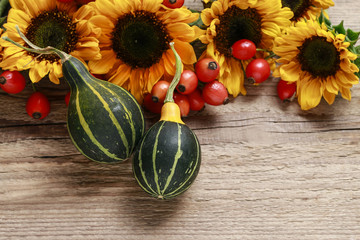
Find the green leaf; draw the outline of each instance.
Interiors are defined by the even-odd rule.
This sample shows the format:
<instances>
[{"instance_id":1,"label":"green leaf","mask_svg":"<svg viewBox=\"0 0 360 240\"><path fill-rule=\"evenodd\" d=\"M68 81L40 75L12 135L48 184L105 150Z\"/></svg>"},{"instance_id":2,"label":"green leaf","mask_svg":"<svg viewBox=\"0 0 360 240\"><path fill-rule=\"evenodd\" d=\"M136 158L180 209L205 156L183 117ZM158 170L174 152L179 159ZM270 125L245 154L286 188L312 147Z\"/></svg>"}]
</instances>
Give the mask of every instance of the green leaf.
<instances>
[{"instance_id":1,"label":"green leaf","mask_svg":"<svg viewBox=\"0 0 360 240\"><path fill-rule=\"evenodd\" d=\"M202 29L205 30L207 28L205 24L203 22L200 15L199 14L199 18L195 21L191 23L188 24L191 26L197 26Z\"/></svg>"},{"instance_id":2,"label":"green leaf","mask_svg":"<svg viewBox=\"0 0 360 240\"><path fill-rule=\"evenodd\" d=\"M360 54L360 45L355 47L355 52L356 54Z\"/></svg>"},{"instance_id":3,"label":"green leaf","mask_svg":"<svg viewBox=\"0 0 360 240\"><path fill-rule=\"evenodd\" d=\"M350 29L347 29L346 33L346 37L350 40L349 43L350 41L352 45L355 45L359 38L360 32L355 32Z\"/></svg>"},{"instance_id":4,"label":"green leaf","mask_svg":"<svg viewBox=\"0 0 360 240\"><path fill-rule=\"evenodd\" d=\"M320 25L323 23L324 23L326 27L330 30L332 30L333 29L331 21L326 17L324 13L326 11L322 10L321 9L321 14L319 16L318 21Z\"/></svg>"},{"instance_id":5,"label":"green leaf","mask_svg":"<svg viewBox=\"0 0 360 240\"><path fill-rule=\"evenodd\" d=\"M5 15L4 17L0 17L0 26L2 29L3 24L6 22L7 18Z\"/></svg>"},{"instance_id":6,"label":"green leaf","mask_svg":"<svg viewBox=\"0 0 360 240\"><path fill-rule=\"evenodd\" d=\"M9 0L0 0L0 17L6 16L8 11L10 7Z\"/></svg>"},{"instance_id":7,"label":"green leaf","mask_svg":"<svg viewBox=\"0 0 360 240\"><path fill-rule=\"evenodd\" d=\"M344 21L341 21L341 23L337 25L333 26L333 27L336 32L336 33L341 34L342 34L346 35L346 31L343 25Z\"/></svg>"},{"instance_id":8,"label":"green leaf","mask_svg":"<svg viewBox=\"0 0 360 240\"><path fill-rule=\"evenodd\" d=\"M360 58L358 57L354 62L354 63L360 70ZM355 73L356 76L360 78L360 71L359 71Z\"/></svg>"}]
</instances>

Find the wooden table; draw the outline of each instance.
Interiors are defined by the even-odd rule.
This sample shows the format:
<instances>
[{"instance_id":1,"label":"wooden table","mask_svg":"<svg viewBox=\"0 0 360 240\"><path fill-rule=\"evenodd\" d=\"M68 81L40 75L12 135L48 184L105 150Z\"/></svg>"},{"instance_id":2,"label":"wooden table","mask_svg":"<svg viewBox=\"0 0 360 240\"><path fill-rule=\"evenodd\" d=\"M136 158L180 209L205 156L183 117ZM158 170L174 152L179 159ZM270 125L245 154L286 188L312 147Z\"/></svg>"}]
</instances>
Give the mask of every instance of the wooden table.
<instances>
[{"instance_id":1,"label":"wooden table","mask_svg":"<svg viewBox=\"0 0 360 240\"><path fill-rule=\"evenodd\" d=\"M197 239L310 239L360 239L360 86L355 86L351 103L338 97L331 107L323 101L315 110L301 111L297 102L283 103L276 97L276 80L270 79L259 86L247 85L248 95L238 97L229 104L221 107L208 107L202 112L185 119L186 123L196 132L202 145L203 161L197 180L187 192L174 200L160 201L147 196L138 186L133 178L130 161L115 165L99 164L86 159L76 150L69 138L66 127L66 108L63 98L68 89L65 83L58 86L42 81L39 88L50 96L52 111L48 117L42 121L31 120L25 113L25 102L32 89L28 87L21 95L9 95L0 90L0 239L34 239L38 240L73 239L78 240L87 239L170 239L174 240ZM360 31L360 2L355 0L336 0L336 6L330 9L329 13L334 24L345 19L345 26ZM200 1L187 0L187 6L200 8ZM156 115L146 114L148 125L158 120Z\"/></svg>"}]
</instances>

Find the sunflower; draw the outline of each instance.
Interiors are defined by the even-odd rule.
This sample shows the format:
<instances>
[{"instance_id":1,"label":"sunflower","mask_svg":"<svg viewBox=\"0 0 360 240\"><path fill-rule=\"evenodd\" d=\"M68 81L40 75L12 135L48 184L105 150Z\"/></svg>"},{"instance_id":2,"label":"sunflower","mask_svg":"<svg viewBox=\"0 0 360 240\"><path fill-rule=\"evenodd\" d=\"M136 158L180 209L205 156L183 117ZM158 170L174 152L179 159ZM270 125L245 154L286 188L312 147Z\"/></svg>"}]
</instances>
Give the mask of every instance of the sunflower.
<instances>
[{"instance_id":1,"label":"sunflower","mask_svg":"<svg viewBox=\"0 0 360 240\"><path fill-rule=\"evenodd\" d=\"M62 3L58 1L50 0L10 0L11 8L8 15L7 22L4 26L6 30L3 35L8 37L24 46L28 46L20 37L17 32L15 26L18 25L20 29L31 42L40 47L52 46L72 55L83 61L101 57L97 39L100 34L100 30L88 23L87 19L96 13L91 8L84 6L77 10L75 3ZM3 60L0 64L0 68L21 71L29 68L29 76L32 82L38 82L48 74L51 81L58 84L62 73L60 58L54 55L41 55L25 51L4 40L1 40Z\"/></svg>"},{"instance_id":2,"label":"sunflower","mask_svg":"<svg viewBox=\"0 0 360 240\"><path fill-rule=\"evenodd\" d=\"M108 81L123 87L131 92L140 103L142 101L144 94L150 92L154 84L162 78L174 75L175 71L175 57L169 46L169 42L174 42L174 47L181 57L183 64L188 65L192 64L196 62L196 56L193 48L190 43L197 38L197 32L195 28L189 26L189 23L196 21L199 15L190 11L185 7L174 9L167 8L162 4L163 0L124 0L120 1L112 0L99 0L88 4L96 10L99 14L90 19L91 22L102 29L102 34L99 39L102 58L99 60L89 61L89 67L91 72L97 74L106 74Z\"/></svg>"},{"instance_id":3,"label":"sunflower","mask_svg":"<svg viewBox=\"0 0 360 240\"><path fill-rule=\"evenodd\" d=\"M238 60L232 57L230 49L233 44L238 40L243 39L248 39L254 42L257 48L271 50L273 46L273 41L280 31L282 27L286 27L290 25L290 19L293 15L291 11L287 8L281 8L281 0L265 0L261 1L251 0L219 0L212 3L211 8L204 9L201 14L201 19L207 27L205 34L199 38L202 43L207 44L207 48L201 57L210 57L217 61L220 66L219 81L223 83L231 94L236 97L240 93L246 95L246 90L244 87L244 73L242 67L245 68L249 61L243 61L242 63ZM257 57L264 57L264 53L258 53Z\"/></svg>"},{"instance_id":4,"label":"sunflower","mask_svg":"<svg viewBox=\"0 0 360 240\"><path fill-rule=\"evenodd\" d=\"M345 35L341 34L335 34L329 30L324 24L320 25L318 21L315 20L300 21L288 29L287 33L280 36L275 39L275 46L272 51L280 57L278 60L279 65L275 70L273 75L289 82L297 82L297 90L298 102L303 110L307 110L316 107L320 102L322 97L330 104L334 103L335 96L340 92L344 99L351 100L351 95L350 88L359 82L358 77L354 73L360 71L353 62L358 56L348 50L350 43L345 41Z\"/></svg>"},{"instance_id":5,"label":"sunflower","mask_svg":"<svg viewBox=\"0 0 360 240\"><path fill-rule=\"evenodd\" d=\"M317 17L321 12L322 9L327 9L331 6L334 6L334 2L331 0L281 0L283 8L284 7L289 7L294 14L294 15L292 19L291 18L292 22L296 22L304 18L309 19Z\"/></svg>"}]
</instances>

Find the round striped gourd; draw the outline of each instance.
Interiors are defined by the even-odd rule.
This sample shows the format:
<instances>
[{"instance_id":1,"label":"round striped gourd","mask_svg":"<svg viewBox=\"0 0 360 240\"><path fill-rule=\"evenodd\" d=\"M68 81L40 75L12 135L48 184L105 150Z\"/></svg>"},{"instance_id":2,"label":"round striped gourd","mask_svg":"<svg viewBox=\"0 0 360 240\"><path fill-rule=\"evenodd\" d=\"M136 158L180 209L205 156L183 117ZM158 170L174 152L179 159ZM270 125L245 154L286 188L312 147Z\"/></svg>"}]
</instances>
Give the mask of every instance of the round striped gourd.
<instances>
[{"instance_id":1,"label":"round striped gourd","mask_svg":"<svg viewBox=\"0 0 360 240\"><path fill-rule=\"evenodd\" d=\"M133 161L133 172L138 183L142 189L152 196L161 199L167 199L175 197L187 190L194 181L199 171L201 160L201 152L199 143L197 137L187 125L176 122L168 121L158 121L146 132L137 149L134 154Z\"/></svg>"},{"instance_id":2,"label":"round striped gourd","mask_svg":"<svg viewBox=\"0 0 360 240\"><path fill-rule=\"evenodd\" d=\"M56 54L61 58L63 74L71 89L67 118L67 128L73 143L80 152L91 160L108 163L124 161L130 157L145 131L145 122L141 108L133 96L123 88L109 82L98 79L91 75L83 62L72 56L51 46L45 48L41 48L31 43L21 31L17 25L16 27L20 36L31 48L25 47L6 37L4 39L27 51L42 54Z\"/></svg>"},{"instance_id":3,"label":"round striped gourd","mask_svg":"<svg viewBox=\"0 0 360 240\"><path fill-rule=\"evenodd\" d=\"M115 162L120 162L130 157L135 147L142 137L145 130L145 122L141 108L133 96L123 88L109 82L97 79L90 74L81 61L71 56L68 60L63 62L62 67L64 76L70 86L71 90L67 119L67 125L68 131L74 144L81 153L90 159L99 162L104 162L108 163Z\"/></svg>"},{"instance_id":4,"label":"round striped gourd","mask_svg":"<svg viewBox=\"0 0 360 240\"><path fill-rule=\"evenodd\" d=\"M201 150L199 142L195 134L181 119L180 107L174 102L173 95L174 90L179 81L181 73L182 65L180 57L175 50L172 42L170 46L175 55L176 63L176 72L167 92L164 104L161 110L161 119L151 127L145 134L138 146L134 154L133 161L133 172L136 179L141 188L150 195L159 199L168 199L176 197L188 189L194 181L199 172L201 161Z\"/></svg>"}]
</instances>

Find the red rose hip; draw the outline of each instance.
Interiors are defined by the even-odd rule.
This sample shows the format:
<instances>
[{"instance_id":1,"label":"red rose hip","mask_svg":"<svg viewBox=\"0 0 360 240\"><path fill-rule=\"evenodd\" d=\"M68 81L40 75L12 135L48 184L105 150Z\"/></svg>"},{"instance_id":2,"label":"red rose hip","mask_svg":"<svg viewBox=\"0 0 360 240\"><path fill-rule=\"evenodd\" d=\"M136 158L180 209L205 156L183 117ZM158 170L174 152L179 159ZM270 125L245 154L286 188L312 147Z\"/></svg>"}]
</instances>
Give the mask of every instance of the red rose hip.
<instances>
[{"instance_id":1,"label":"red rose hip","mask_svg":"<svg viewBox=\"0 0 360 240\"><path fill-rule=\"evenodd\" d=\"M255 83L260 83L268 79L271 73L270 66L268 62L264 59L259 58L253 60L247 65L246 70L246 75L249 81Z\"/></svg>"},{"instance_id":2,"label":"red rose hip","mask_svg":"<svg viewBox=\"0 0 360 240\"><path fill-rule=\"evenodd\" d=\"M227 90L223 84L218 81L215 80L211 82L206 84L205 85L203 89L202 96L202 97L207 104L213 105L215 106L228 103L229 99Z\"/></svg>"},{"instance_id":3,"label":"red rose hip","mask_svg":"<svg viewBox=\"0 0 360 240\"><path fill-rule=\"evenodd\" d=\"M195 73L196 72L194 72L190 70L184 70L181 75L179 82L176 88L178 92L185 95L189 94L195 90L197 88L198 84L198 79Z\"/></svg>"},{"instance_id":4,"label":"red rose hip","mask_svg":"<svg viewBox=\"0 0 360 240\"><path fill-rule=\"evenodd\" d=\"M29 116L35 119L42 119L46 117L49 114L50 110L50 103L48 99L45 95L40 92L34 92L28 99L26 106L26 110Z\"/></svg>"},{"instance_id":5,"label":"red rose hip","mask_svg":"<svg viewBox=\"0 0 360 240\"><path fill-rule=\"evenodd\" d=\"M250 59L255 56L256 52L256 48L255 44L251 41L246 39L242 39L240 40L239 40L233 44L231 49L233 57L234 57L241 60L246 60Z\"/></svg>"},{"instance_id":6,"label":"red rose hip","mask_svg":"<svg viewBox=\"0 0 360 240\"><path fill-rule=\"evenodd\" d=\"M26 81L25 78L20 72L16 71L7 71L9 70L5 71L0 75L0 87L6 92L12 94L16 94L20 92L24 89L26 85Z\"/></svg>"},{"instance_id":7,"label":"red rose hip","mask_svg":"<svg viewBox=\"0 0 360 240\"><path fill-rule=\"evenodd\" d=\"M216 79L218 76L220 70L220 66L219 65L214 59L210 58L203 58L196 63L195 68L195 72L199 80L203 82L210 82Z\"/></svg>"}]
</instances>

